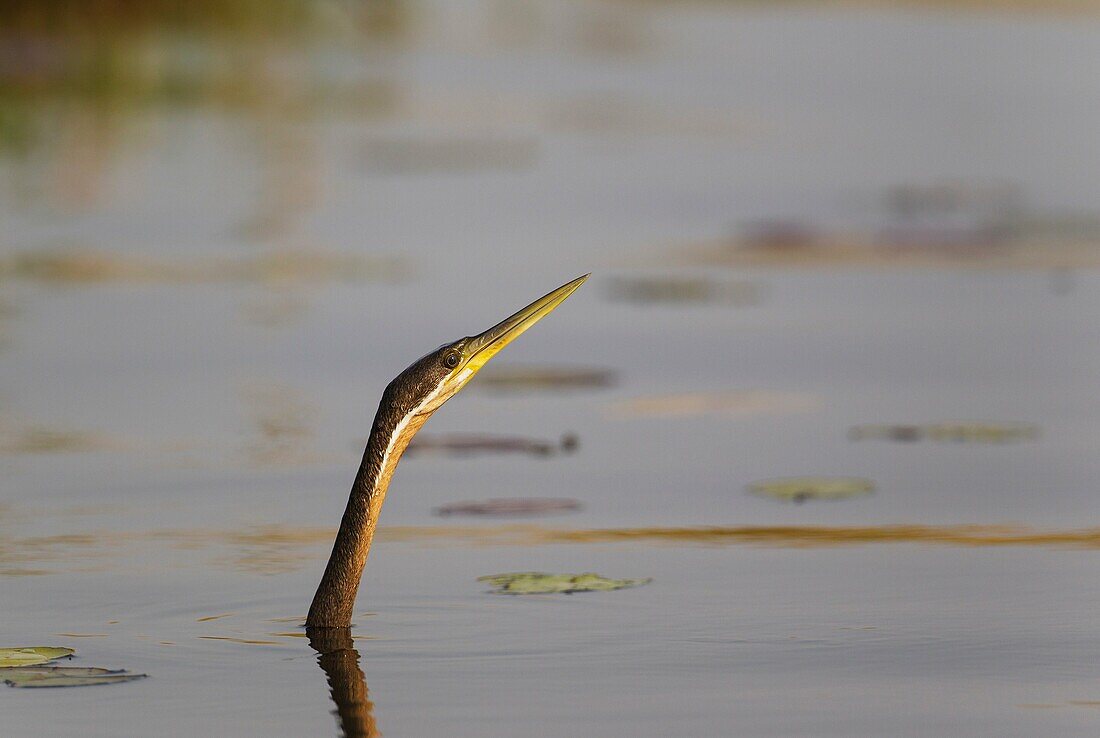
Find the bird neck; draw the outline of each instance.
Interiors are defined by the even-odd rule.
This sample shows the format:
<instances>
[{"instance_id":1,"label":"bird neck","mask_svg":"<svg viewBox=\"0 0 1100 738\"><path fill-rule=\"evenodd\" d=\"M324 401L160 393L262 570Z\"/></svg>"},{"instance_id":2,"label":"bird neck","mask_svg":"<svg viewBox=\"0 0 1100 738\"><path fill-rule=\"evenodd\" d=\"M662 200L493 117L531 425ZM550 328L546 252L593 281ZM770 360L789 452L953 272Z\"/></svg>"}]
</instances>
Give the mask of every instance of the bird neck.
<instances>
[{"instance_id":1,"label":"bird neck","mask_svg":"<svg viewBox=\"0 0 1100 738\"><path fill-rule=\"evenodd\" d=\"M428 418L427 414L408 413L403 417L397 418L387 412L384 400L375 420L329 560L307 616L306 627L345 628L350 626L356 596L386 492L397 464L412 437Z\"/></svg>"}]
</instances>

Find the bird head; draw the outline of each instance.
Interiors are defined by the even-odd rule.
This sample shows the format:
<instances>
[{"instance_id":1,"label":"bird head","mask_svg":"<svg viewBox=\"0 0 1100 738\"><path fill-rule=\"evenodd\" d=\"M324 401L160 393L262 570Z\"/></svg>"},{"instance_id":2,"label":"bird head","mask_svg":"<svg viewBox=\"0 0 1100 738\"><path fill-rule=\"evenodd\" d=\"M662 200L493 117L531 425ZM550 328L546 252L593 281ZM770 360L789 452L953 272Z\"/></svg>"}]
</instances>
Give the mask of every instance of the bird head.
<instances>
[{"instance_id":1,"label":"bird head","mask_svg":"<svg viewBox=\"0 0 1100 738\"><path fill-rule=\"evenodd\" d=\"M577 289L590 275L584 275L554 290L482 333L445 344L417 360L394 379L386 390L387 400L401 407L405 414L423 421L467 384L480 369L506 346L542 318L551 312Z\"/></svg>"}]
</instances>

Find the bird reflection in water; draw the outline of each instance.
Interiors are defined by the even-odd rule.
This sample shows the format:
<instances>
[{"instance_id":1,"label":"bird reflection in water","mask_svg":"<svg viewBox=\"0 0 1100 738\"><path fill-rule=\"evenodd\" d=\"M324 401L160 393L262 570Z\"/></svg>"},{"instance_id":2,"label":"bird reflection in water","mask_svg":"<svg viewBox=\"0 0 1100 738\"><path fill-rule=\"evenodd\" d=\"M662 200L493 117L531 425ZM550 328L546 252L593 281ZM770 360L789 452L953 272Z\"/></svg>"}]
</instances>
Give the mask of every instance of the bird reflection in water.
<instances>
[{"instance_id":1,"label":"bird reflection in water","mask_svg":"<svg viewBox=\"0 0 1100 738\"><path fill-rule=\"evenodd\" d=\"M308 628L307 633L311 647L318 653L318 663L326 675L342 735L348 738L378 738L382 735L377 728L364 674L359 665L360 656L353 643L350 628Z\"/></svg>"}]
</instances>

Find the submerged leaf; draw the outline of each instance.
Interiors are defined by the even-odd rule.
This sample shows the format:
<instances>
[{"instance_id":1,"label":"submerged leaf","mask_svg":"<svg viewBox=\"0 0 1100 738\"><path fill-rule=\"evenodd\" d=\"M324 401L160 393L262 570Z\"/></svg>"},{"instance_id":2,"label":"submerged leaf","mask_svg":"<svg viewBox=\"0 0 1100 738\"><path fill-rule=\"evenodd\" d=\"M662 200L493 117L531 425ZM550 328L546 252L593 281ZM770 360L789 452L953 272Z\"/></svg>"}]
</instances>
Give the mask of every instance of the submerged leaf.
<instances>
[{"instance_id":1,"label":"submerged leaf","mask_svg":"<svg viewBox=\"0 0 1100 738\"><path fill-rule=\"evenodd\" d=\"M586 573L577 575L565 574L551 574L535 572L523 572L521 573L506 573L479 577L477 581L485 581L495 587L494 593L507 594L536 594L559 593L570 594L576 592L599 591L607 591L644 585L652 581L652 578L615 580L606 578L593 573Z\"/></svg>"},{"instance_id":2,"label":"submerged leaf","mask_svg":"<svg viewBox=\"0 0 1100 738\"><path fill-rule=\"evenodd\" d=\"M13 667L30 666L46 663L61 658L70 656L74 653L74 649L61 647L47 647L37 646L35 647L12 647L0 648L0 667Z\"/></svg>"},{"instance_id":3,"label":"submerged leaf","mask_svg":"<svg viewBox=\"0 0 1100 738\"><path fill-rule=\"evenodd\" d=\"M754 483L749 485L748 489L751 494L787 502L801 503L810 500L838 500L871 494L874 490L874 484L871 480L860 478L801 477L769 480Z\"/></svg>"},{"instance_id":4,"label":"submerged leaf","mask_svg":"<svg viewBox=\"0 0 1100 738\"><path fill-rule=\"evenodd\" d=\"M10 686L30 688L83 686L124 682L143 678L148 675L130 673L123 670L112 670L90 667L49 667L40 666L11 668L0 673L0 679Z\"/></svg>"}]
</instances>

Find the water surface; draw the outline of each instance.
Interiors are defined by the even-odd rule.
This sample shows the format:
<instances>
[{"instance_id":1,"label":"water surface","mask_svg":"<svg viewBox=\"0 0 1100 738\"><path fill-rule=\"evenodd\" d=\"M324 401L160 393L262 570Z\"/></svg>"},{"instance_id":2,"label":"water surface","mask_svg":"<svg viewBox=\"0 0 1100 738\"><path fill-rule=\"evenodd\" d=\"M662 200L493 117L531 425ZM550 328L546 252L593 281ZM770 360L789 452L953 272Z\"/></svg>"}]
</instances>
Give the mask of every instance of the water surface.
<instances>
[{"instance_id":1,"label":"water surface","mask_svg":"<svg viewBox=\"0 0 1100 738\"><path fill-rule=\"evenodd\" d=\"M82 664L148 672L149 680L88 690L0 690L6 735L333 735L338 729L328 677L342 673L358 700L357 717L387 736L930 735L1095 735L1100 718L1100 593L1095 584L1100 277L980 269L731 271L680 264L680 246L724 237L754 218L792 217L832 226L875 221L882 189L901 182L1012 180L1038 211L1088 210L1098 193L1096 60L1100 42L1095 21L910 12L822 12L700 5L529 4L509 15L493 3L424 5L407 33L378 46L337 45L286 57L335 90L322 113L286 119L271 111L168 104L134 112L106 142L82 131L3 161L0 250L17 265L0 271L0 563L4 645L71 645ZM481 330L553 287L589 270L593 281L498 359L500 366L609 370L607 386L496 391L473 384L434 417L425 432L580 438L573 454L409 457L397 472L362 588L353 640L366 692L352 663L322 668L300 625L327 555L382 387L410 361L443 342ZM1039 435L1006 444L852 442L853 425L952 421L1031 422ZM640 589L568 596L508 597L489 594L478 575L535 570L655 579ZM616 280L666 277L760 284L751 303L614 300ZM749 483L788 475L872 478L875 494L851 500L787 504L746 494ZM437 518L431 511L452 502L497 497L573 497L583 512L529 521ZM348 90L392 92L374 107L334 104ZM699 528L792 530L792 534L691 536ZM77 262L25 261L59 253ZM923 538L890 526L923 526Z\"/></svg>"}]
</instances>

